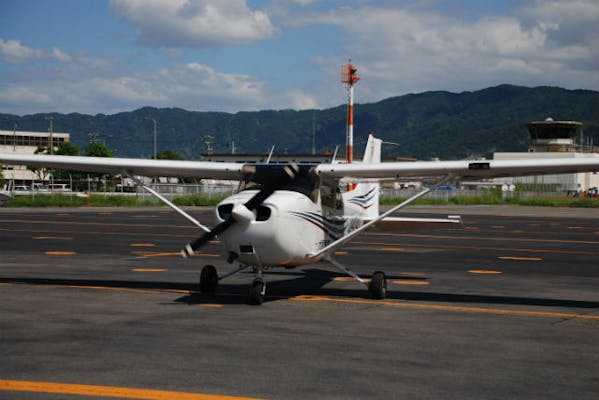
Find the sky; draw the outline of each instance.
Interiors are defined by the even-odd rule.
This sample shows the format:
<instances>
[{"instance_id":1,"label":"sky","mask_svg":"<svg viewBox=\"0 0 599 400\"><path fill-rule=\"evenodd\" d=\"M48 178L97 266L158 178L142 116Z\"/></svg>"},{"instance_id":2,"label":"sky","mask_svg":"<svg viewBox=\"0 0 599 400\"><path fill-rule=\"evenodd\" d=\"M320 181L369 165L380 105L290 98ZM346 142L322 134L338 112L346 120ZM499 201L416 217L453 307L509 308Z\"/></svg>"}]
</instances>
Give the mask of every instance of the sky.
<instances>
[{"instance_id":1,"label":"sky","mask_svg":"<svg viewBox=\"0 0 599 400\"><path fill-rule=\"evenodd\" d=\"M351 59L361 80L354 86L356 103L374 102L393 96L436 90L456 92L472 91L505 83L533 87L545 85L576 89L599 90L599 0L498 0L490 1L456 0L356 1L276 0L0 0L0 113L23 115L44 112L109 114L146 107L180 107L187 110L236 112L270 109L321 109L344 104L348 91L340 82L340 67Z\"/></svg>"}]
</instances>

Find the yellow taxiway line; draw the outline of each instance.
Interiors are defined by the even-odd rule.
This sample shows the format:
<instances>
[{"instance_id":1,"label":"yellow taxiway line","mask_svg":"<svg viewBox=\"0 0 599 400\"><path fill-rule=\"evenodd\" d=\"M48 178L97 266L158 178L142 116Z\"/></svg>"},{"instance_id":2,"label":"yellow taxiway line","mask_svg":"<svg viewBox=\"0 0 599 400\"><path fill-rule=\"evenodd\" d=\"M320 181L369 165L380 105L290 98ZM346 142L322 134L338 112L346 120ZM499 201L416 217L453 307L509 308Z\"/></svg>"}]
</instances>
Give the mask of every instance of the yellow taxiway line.
<instances>
[{"instance_id":1,"label":"yellow taxiway line","mask_svg":"<svg viewBox=\"0 0 599 400\"><path fill-rule=\"evenodd\" d=\"M255 398L208 394L172 391L131 388L108 386L73 384L46 382L27 381L11 380L0 380L0 390L7 391L50 393L72 395L102 397L113 397L129 399L158 400L168 400L172 399L181 400L259 400Z\"/></svg>"},{"instance_id":2,"label":"yellow taxiway line","mask_svg":"<svg viewBox=\"0 0 599 400\"><path fill-rule=\"evenodd\" d=\"M532 311L505 309L474 307L452 306L431 304L411 303L396 301L357 299L345 299L320 296L297 296L290 299L296 301L314 301L338 303L363 304L372 305L381 305L402 308L413 308L437 310L494 314L509 315L536 316L560 318L571 319L580 319L599 320L599 315L579 314L548 312Z\"/></svg>"}]
</instances>

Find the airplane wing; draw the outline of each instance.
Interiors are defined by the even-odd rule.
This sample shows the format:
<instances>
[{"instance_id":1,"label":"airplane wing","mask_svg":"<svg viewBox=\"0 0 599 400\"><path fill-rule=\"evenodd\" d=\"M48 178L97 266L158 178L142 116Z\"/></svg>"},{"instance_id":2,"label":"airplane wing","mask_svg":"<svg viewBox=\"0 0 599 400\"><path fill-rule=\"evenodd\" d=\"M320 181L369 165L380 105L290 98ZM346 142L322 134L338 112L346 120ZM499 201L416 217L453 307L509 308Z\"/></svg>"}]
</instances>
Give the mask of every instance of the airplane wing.
<instances>
[{"instance_id":1,"label":"airplane wing","mask_svg":"<svg viewBox=\"0 0 599 400\"><path fill-rule=\"evenodd\" d=\"M339 178L347 177L358 178L392 178L415 177L448 176L454 176L462 178L488 178L533 175L557 174L583 172L599 172L599 156L594 155L585 157L569 158L497 160L470 161L466 160L454 161L425 161L403 162L388 162L376 164L322 164L316 167L316 172L324 177Z\"/></svg>"},{"instance_id":2,"label":"airplane wing","mask_svg":"<svg viewBox=\"0 0 599 400\"><path fill-rule=\"evenodd\" d=\"M321 164L316 167L316 172L323 177L338 178L348 177L355 178L371 178L375 179L413 177L446 176L454 176L462 178L487 178L515 176L554 174L599 171L599 155L572 158L497 160L470 161L466 160L454 161L436 161L390 162L371 164ZM216 162L115 158L7 153L0 153L0 163L6 164L35 166L101 173L137 175L146 176L169 176L237 180L242 178L245 164L226 162Z\"/></svg>"},{"instance_id":3,"label":"airplane wing","mask_svg":"<svg viewBox=\"0 0 599 400\"><path fill-rule=\"evenodd\" d=\"M240 180L243 175L243 164L236 163L168 160L157 160L122 158L89 157L81 156L43 155L10 153L0 153L0 164L23 165L100 173L120 174L150 176L167 176L232 180Z\"/></svg>"}]
</instances>

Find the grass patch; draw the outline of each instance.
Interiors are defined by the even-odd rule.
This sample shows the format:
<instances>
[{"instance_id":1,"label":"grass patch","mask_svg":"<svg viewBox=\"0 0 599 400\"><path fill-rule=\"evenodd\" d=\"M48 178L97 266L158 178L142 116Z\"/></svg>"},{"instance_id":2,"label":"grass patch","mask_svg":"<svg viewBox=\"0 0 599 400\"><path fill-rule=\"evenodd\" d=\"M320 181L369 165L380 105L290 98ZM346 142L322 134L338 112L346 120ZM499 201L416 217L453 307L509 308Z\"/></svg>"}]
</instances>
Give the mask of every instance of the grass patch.
<instances>
[{"instance_id":1,"label":"grass patch","mask_svg":"<svg viewBox=\"0 0 599 400\"><path fill-rule=\"evenodd\" d=\"M514 197L502 199L501 193L490 193L478 196L456 196L446 200L423 197L412 204L419 205L503 205L526 206L559 207L599 208L599 198L570 198L563 196L538 196L526 197L520 196L516 193ZM6 204L10 207L138 207L163 205L154 199L142 198L135 196L107 195L93 194L87 197L81 197L74 195L55 194L51 195L17 196ZM179 206L215 206L226 197L214 197L210 198L199 195L187 195L173 198L173 203ZM406 200L401 198L384 198L379 203L383 205L394 205Z\"/></svg>"},{"instance_id":2,"label":"grass patch","mask_svg":"<svg viewBox=\"0 0 599 400\"><path fill-rule=\"evenodd\" d=\"M62 194L42 195L38 195L33 196L23 195L16 196L7 203L7 207L136 207L165 205L153 198L142 198L135 196L109 195L92 194L87 197L81 197L74 195ZM219 197L209 198L198 195L175 197L172 202L179 206L214 206L224 199L224 197Z\"/></svg>"},{"instance_id":3,"label":"grass patch","mask_svg":"<svg viewBox=\"0 0 599 400\"><path fill-rule=\"evenodd\" d=\"M175 205L182 206L215 206L226 197L215 197L209 198L204 196L198 195L188 195L186 196L175 197L172 201Z\"/></svg>"},{"instance_id":4,"label":"grass patch","mask_svg":"<svg viewBox=\"0 0 599 400\"><path fill-rule=\"evenodd\" d=\"M491 192L487 194L476 196L456 196L446 200L430 198L421 198L411 204L418 205L503 205L526 206L553 207L599 208L599 198L569 198L565 196L552 196L542 195L527 197L520 196L516 193L513 197L506 198L502 198L501 193ZM394 205L406 200L402 198L387 198L380 201L381 205Z\"/></svg>"},{"instance_id":5,"label":"grass patch","mask_svg":"<svg viewBox=\"0 0 599 400\"><path fill-rule=\"evenodd\" d=\"M54 195L17 196L9 201L7 206L12 207L113 207L136 206L145 206L156 205L156 203L148 200L143 200L139 199L135 196L101 195L90 195L87 197L80 197L75 195L53 194Z\"/></svg>"}]
</instances>

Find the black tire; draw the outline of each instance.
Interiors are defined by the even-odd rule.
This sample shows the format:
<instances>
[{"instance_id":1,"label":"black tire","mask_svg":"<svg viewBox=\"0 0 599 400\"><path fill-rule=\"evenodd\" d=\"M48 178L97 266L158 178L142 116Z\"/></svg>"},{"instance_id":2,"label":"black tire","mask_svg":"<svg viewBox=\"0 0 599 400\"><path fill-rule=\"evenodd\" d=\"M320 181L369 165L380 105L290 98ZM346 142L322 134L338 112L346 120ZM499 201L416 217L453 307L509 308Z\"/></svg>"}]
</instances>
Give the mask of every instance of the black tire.
<instances>
[{"instance_id":1,"label":"black tire","mask_svg":"<svg viewBox=\"0 0 599 400\"><path fill-rule=\"evenodd\" d=\"M214 293L218 284L218 275L215 267L211 265L205 265L202 269L200 277L200 293Z\"/></svg>"},{"instance_id":2,"label":"black tire","mask_svg":"<svg viewBox=\"0 0 599 400\"><path fill-rule=\"evenodd\" d=\"M248 299L248 303L252 305L260 305L264 302L265 289L266 287L264 281L258 278L251 283L250 287Z\"/></svg>"},{"instance_id":3,"label":"black tire","mask_svg":"<svg viewBox=\"0 0 599 400\"><path fill-rule=\"evenodd\" d=\"M373 273L372 278L369 284L369 291L373 299L383 299L386 297L387 287L387 280L384 272L378 271Z\"/></svg>"}]
</instances>

